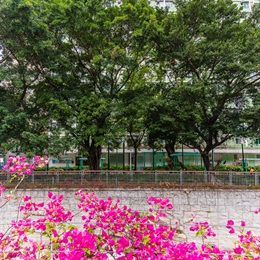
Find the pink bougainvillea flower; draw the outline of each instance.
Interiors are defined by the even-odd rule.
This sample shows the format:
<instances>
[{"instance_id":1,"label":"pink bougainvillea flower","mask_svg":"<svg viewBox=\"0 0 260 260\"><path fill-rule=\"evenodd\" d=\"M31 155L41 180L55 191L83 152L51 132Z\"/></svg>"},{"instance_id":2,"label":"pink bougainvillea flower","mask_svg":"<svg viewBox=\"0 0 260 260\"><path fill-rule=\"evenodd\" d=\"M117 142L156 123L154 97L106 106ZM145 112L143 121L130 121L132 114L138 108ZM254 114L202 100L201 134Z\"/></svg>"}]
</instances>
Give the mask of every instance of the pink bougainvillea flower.
<instances>
[{"instance_id":1,"label":"pink bougainvillea flower","mask_svg":"<svg viewBox=\"0 0 260 260\"><path fill-rule=\"evenodd\" d=\"M228 220L227 222L227 226L233 226L234 225L234 221L232 220Z\"/></svg>"},{"instance_id":2,"label":"pink bougainvillea flower","mask_svg":"<svg viewBox=\"0 0 260 260\"><path fill-rule=\"evenodd\" d=\"M259 214L260 210L260 208L259 208L253 212L256 214Z\"/></svg>"},{"instance_id":3,"label":"pink bougainvillea flower","mask_svg":"<svg viewBox=\"0 0 260 260\"><path fill-rule=\"evenodd\" d=\"M6 189L3 185L0 185L0 197L2 195L3 191L7 190Z\"/></svg>"},{"instance_id":4,"label":"pink bougainvillea flower","mask_svg":"<svg viewBox=\"0 0 260 260\"><path fill-rule=\"evenodd\" d=\"M235 232L234 228L230 228L229 232L230 234L234 234Z\"/></svg>"},{"instance_id":5,"label":"pink bougainvillea flower","mask_svg":"<svg viewBox=\"0 0 260 260\"><path fill-rule=\"evenodd\" d=\"M228 220L227 223L226 228L230 229L229 230L229 233L232 234L236 233L235 232L234 227L233 229L234 223L234 221L232 220Z\"/></svg>"},{"instance_id":6,"label":"pink bougainvillea flower","mask_svg":"<svg viewBox=\"0 0 260 260\"><path fill-rule=\"evenodd\" d=\"M235 248L234 247L234 251L235 253L240 255L241 254L246 251L241 247L239 246Z\"/></svg>"},{"instance_id":7,"label":"pink bougainvillea flower","mask_svg":"<svg viewBox=\"0 0 260 260\"><path fill-rule=\"evenodd\" d=\"M246 222L245 221L241 221L241 227L245 227L246 226Z\"/></svg>"}]
</instances>

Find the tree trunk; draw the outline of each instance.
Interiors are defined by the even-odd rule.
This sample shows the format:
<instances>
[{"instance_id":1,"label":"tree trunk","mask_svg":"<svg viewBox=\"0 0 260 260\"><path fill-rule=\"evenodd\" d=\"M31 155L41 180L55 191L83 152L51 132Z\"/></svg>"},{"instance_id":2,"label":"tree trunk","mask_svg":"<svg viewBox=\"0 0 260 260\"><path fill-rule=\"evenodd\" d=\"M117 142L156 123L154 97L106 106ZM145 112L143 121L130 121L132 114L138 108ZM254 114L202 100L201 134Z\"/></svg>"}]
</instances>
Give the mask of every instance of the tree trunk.
<instances>
[{"instance_id":1,"label":"tree trunk","mask_svg":"<svg viewBox=\"0 0 260 260\"><path fill-rule=\"evenodd\" d=\"M134 169L136 172L137 168L137 157L138 147L135 146L134 149Z\"/></svg>"},{"instance_id":2,"label":"tree trunk","mask_svg":"<svg viewBox=\"0 0 260 260\"><path fill-rule=\"evenodd\" d=\"M173 157L170 156L170 155L175 153L175 142L173 141L166 141L165 146L165 148L167 152L168 158L167 162L169 167L172 168L174 168L174 161Z\"/></svg>"},{"instance_id":3,"label":"tree trunk","mask_svg":"<svg viewBox=\"0 0 260 260\"><path fill-rule=\"evenodd\" d=\"M89 168L91 170L100 170L100 164L102 148L101 145L96 145L95 141L92 141L91 146L89 148L89 156L88 154Z\"/></svg>"},{"instance_id":4,"label":"tree trunk","mask_svg":"<svg viewBox=\"0 0 260 260\"><path fill-rule=\"evenodd\" d=\"M207 171L211 170L210 169L210 164L209 153L204 152L202 153L201 154L202 158L204 163L204 165Z\"/></svg>"}]
</instances>

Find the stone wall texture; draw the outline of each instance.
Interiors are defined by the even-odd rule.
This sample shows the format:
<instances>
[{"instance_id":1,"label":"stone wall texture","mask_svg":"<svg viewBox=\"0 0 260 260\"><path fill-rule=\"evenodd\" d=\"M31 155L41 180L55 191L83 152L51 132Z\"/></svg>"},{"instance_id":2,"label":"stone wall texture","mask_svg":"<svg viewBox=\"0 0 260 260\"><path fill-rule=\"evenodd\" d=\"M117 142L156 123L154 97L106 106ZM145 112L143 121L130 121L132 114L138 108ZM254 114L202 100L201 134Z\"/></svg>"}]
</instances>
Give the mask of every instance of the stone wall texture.
<instances>
[{"instance_id":1,"label":"stone wall texture","mask_svg":"<svg viewBox=\"0 0 260 260\"><path fill-rule=\"evenodd\" d=\"M216 234L216 237L205 240L211 244L215 244L224 249L231 248L235 239L237 238L238 232L232 235L228 233L228 229L226 228L227 220L232 219L235 221L235 225L237 232L240 228L240 224L242 220L246 221L246 225L245 229L253 230L256 234L260 234L260 216L253 212L260 207L260 191L256 190L207 190L203 189L199 190L193 190L185 189L181 190L173 189L115 189L111 190L98 190L94 191L97 196L105 199L108 197L121 200L122 205L126 205L135 210L142 211L147 211L150 207L146 202L149 196L169 198L174 206L173 210L169 211L169 219L164 221L175 228L177 221L179 230L182 232L181 239L189 242L194 241L200 244L203 240L199 237L196 237L194 232L189 231L191 215L193 212L195 215L195 221L208 221L210 225ZM17 209L21 201L21 197L27 195L32 196L35 202L43 201L48 203L47 190L33 190L17 190L15 194L16 198L10 201L0 209L0 231L3 232L7 229L11 220L17 218L18 211ZM64 194L64 205L65 209L75 212L77 209L77 201L74 194L77 190L50 190L55 194ZM74 219L74 224L81 226L81 216L79 215ZM2 195L0 206L4 203L4 196L8 195L10 191L5 191Z\"/></svg>"}]
</instances>

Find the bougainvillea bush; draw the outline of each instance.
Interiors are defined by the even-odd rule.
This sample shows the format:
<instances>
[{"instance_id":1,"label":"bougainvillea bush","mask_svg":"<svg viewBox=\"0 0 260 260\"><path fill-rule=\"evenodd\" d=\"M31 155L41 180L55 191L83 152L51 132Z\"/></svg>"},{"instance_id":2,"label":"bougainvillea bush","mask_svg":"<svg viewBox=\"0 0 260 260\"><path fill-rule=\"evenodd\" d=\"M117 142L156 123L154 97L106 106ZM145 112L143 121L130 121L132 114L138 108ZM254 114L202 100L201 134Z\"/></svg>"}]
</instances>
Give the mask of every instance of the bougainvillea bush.
<instances>
[{"instance_id":1,"label":"bougainvillea bush","mask_svg":"<svg viewBox=\"0 0 260 260\"><path fill-rule=\"evenodd\" d=\"M149 197L147 202L150 206L148 213L140 213L124 205L120 206L120 200L113 201L110 197L105 200L99 198L92 192L87 192L80 190L74 194L78 199L78 207L77 212L66 211L63 205L63 195L55 195L48 191L48 203L36 203L32 197L25 195L19 208L19 218L12 220L8 229L0 235L0 259L58 259L62 260L71 259L77 260L92 259L138 259L142 260L175 259L260 259L260 237L245 229L246 222L242 221L240 231L235 231L233 220L227 220L227 233L239 232L238 238L233 249L229 251L220 250L216 245L208 245L205 241L200 247L194 243L181 242L175 243L176 228L163 224L162 219L167 218L166 210L173 209L169 199ZM36 156L33 164L27 163L25 158L14 157L9 159L3 171L8 171L14 176L10 179L18 178L22 179L25 174L30 174L36 166L44 166L49 160ZM214 232L210 227L208 222L197 222L193 216L191 230L204 239L210 236L215 236ZM3 199L1 208L5 207L6 201L12 200L15 189ZM75 217L80 214L82 218L81 227L73 225ZM1 185L0 191L3 192L5 188ZM260 210L255 211L257 215Z\"/></svg>"}]
</instances>

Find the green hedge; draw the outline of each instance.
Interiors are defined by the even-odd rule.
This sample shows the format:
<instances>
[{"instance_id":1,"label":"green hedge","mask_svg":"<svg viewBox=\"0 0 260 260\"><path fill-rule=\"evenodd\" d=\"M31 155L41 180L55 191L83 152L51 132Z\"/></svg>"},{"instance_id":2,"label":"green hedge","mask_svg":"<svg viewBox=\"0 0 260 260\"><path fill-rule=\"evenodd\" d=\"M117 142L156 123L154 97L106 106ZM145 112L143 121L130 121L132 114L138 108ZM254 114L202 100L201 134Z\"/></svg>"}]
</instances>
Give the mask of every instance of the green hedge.
<instances>
[{"instance_id":1,"label":"green hedge","mask_svg":"<svg viewBox=\"0 0 260 260\"><path fill-rule=\"evenodd\" d=\"M221 171L229 171L240 172L242 171L242 167L240 166L231 165L227 164L229 165L223 164L219 164L221 165L215 166L214 170Z\"/></svg>"},{"instance_id":2,"label":"green hedge","mask_svg":"<svg viewBox=\"0 0 260 260\"><path fill-rule=\"evenodd\" d=\"M65 166L61 167L54 166L50 167L49 166L49 171L58 170L64 170L64 171L68 169L68 170L72 171L75 170L79 170L79 166L75 166L63 167ZM40 167L35 168L35 171L47 171L47 167L46 166L39 168ZM83 166L83 169L88 169L88 166Z\"/></svg>"},{"instance_id":3,"label":"green hedge","mask_svg":"<svg viewBox=\"0 0 260 260\"><path fill-rule=\"evenodd\" d=\"M227 171L238 172L242 172L242 166L236 166L229 164L220 164L222 165L215 166L214 171ZM143 170L154 170L162 171L175 170L170 167L166 165L167 166L155 166L154 169L152 168L154 167L145 167L141 169ZM190 171L203 171L205 167L198 165L186 165L185 164L184 169ZM119 166L114 165L110 165L110 170L125 170L130 170L130 166L125 166L124 169L122 165L117 165ZM260 166L248 166L247 168L246 166L246 171L250 172L260 172ZM67 168L65 167L49 167L49 170L67 170ZM69 165L68 170L72 171L73 170L79 170L79 166L70 166ZM35 171L47 171L47 167L45 166L41 168L36 168ZM102 169L103 170L107 170L109 166L105 165L104 165ZM178 165L177 170L178 171L183 169L179 166ZM88 166L83 166L83 169L88 169ZM132 171L134 168L134 166L132 166Z\"/></svg>"}]
</instances>

